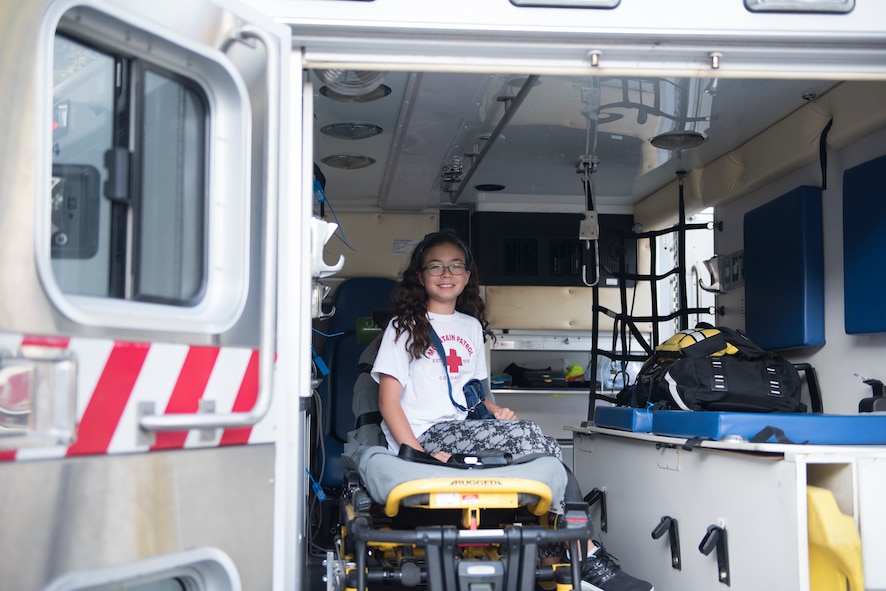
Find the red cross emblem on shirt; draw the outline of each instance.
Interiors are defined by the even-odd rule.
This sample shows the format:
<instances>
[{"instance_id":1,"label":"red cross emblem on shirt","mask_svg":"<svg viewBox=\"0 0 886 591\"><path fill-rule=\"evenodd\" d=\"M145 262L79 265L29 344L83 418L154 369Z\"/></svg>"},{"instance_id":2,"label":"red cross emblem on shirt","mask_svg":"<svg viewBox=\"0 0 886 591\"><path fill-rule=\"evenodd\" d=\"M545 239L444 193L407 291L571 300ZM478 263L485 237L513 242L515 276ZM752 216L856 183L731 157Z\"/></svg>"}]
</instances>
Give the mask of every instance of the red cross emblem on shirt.
<instances>
[{"instance_id":1,"label":"red cross emblem on shirt","mask_svg":"<svg viewBox=\"0 0 886 591\"><path fill-rule=\"evenodd\" d=\"M463 361L454 349L450 349L448 354L446 358L448 369L450 373L459 373L459 368L463 365Z\"/></svg>"}]
</instances>

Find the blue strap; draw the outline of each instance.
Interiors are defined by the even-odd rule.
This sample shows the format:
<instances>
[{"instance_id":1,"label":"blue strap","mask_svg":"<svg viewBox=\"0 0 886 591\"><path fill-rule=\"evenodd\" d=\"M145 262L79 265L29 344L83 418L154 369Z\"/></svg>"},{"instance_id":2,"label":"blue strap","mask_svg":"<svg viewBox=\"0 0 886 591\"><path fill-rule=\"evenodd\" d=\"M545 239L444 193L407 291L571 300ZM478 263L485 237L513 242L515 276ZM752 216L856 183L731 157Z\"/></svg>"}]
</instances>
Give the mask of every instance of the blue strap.
<instances>
[{"instance_id":1,"label":"blue strap","mask_svg":"<svg viewBox=\"0 0 886 591\"><path fill-rule=\"evenodd\" d=\"M442 342L432 326L430 329L430 336L434 346L441 358L443 363L443 369L447 379L447 383L449 391L449 396L452 403L457 409L468 412L468 409L455 401L452 394L452 387L449 375L446 356Z\"/></svg>"}]
</instances>

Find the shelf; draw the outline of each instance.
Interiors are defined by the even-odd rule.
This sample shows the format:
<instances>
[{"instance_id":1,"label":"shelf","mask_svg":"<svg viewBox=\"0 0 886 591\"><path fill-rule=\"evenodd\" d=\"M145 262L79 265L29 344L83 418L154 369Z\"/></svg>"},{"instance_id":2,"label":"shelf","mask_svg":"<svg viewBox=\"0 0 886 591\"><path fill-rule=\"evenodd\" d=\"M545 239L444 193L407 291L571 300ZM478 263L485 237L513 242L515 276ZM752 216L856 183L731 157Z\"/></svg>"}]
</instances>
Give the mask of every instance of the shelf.
<instances>
[{"instance_id":1,"label":"shelf","mask_svg":"<svg viewBox=\"0 0 886 591\"><path fill-rule=\"evenodd\" d=\"M544 389L522 388L496 388L491 390L494 395L502 394L511 395L523 395L527 394L540 395L581 395L588 398L589 392L586 388L552 388Z\"/></svg>"}]
</instances>

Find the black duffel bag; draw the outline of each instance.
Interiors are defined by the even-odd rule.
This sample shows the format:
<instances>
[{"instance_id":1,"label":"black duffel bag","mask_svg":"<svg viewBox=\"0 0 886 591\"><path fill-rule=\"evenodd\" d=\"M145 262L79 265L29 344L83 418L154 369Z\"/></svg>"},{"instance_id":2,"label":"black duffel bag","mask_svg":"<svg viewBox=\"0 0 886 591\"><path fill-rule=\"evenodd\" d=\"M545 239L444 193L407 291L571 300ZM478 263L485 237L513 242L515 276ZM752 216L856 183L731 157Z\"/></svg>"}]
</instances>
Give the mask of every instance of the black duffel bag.
<instances>
[{"instance_id":1,"label":"black duffel bag","mask_svg":"<svg viewBox=\"0 0 886 591\"><path fill-rule=\"evenodd\" d=\"M634 383L621 391L617 397L619 404L638 408L749 412L806 412L807 408L801 400L802 380L796 367L781 356L764 350L750 340L743 332L730 328L700 324L693 330L680 331L659 345L643 365Z\"/></svg>"}]
</instances>

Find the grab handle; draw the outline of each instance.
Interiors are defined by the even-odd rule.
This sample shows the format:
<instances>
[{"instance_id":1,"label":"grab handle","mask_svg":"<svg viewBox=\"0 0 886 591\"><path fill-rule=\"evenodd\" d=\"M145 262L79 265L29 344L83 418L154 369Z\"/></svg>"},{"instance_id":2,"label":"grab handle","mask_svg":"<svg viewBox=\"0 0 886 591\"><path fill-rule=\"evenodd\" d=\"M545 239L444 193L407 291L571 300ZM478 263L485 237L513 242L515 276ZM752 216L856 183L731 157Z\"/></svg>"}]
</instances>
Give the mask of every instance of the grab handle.
<instances>
[{"instance_id":1,"label":"grab handle","mask_svg":"<svg viewBox=\"0 0 886 591\"><path fill-rule=\"evenodd\" d=\"M588 504L588 508L598 502L600 503L600 529L604 532L608 532L608 526L605 489L595 488L584 497L584 501Z\"/></svg>"},{"instance_id":2,"label":"grab handle","mask_svg":"<svg viewBox=\"0 0 886 591\"><path fill-rule=\"evenodd\" d=\"M255 425L265 416L270 408L273 388L272 381L275 353L276 301L276 233L272 230L277 227L278 188L279 172L276 158L267 157L265 213L263 238L262 293L261 299L258 391L255 403L250 411L221 414L208 413L154 414L144 414L139 419L140 428L150 432L161 431L185 431L194 429L243 428ZM275 152L279 143L279 122L276 115L280 112L279 97L279 62L271 37L259 28L246 26L239 30L240 37L256 39L265 46L266 52L268 98L266 124L267 143L269 153Z\"/></svg>"},{"instance_id":3,"label":"grab handle","mask_svg":"<svg viewBox=\"0 0 886 591\"><path fill-rule=\"evenodd\" d=\"M669 536L669 542L671 557L671 567L677 570L681 570L682 566L678 527L678 523L676 519L666 515L661 518L661 520L651 534L653 539L660 539L666 531Z\"/></svg>"},{"instance_id":4,"label":"grab handle","mask_svg":"<svg viewBox=\"0 0 886 591\"><path fill-rule=\"evenodd\" d=\"M730 577L728 556L727 535L725 528L717 525L710 525L699 546L699 551L706 556L716 549L718 576L718 581L728 586L730 585Z\"/></svg>"}]
</instances>

